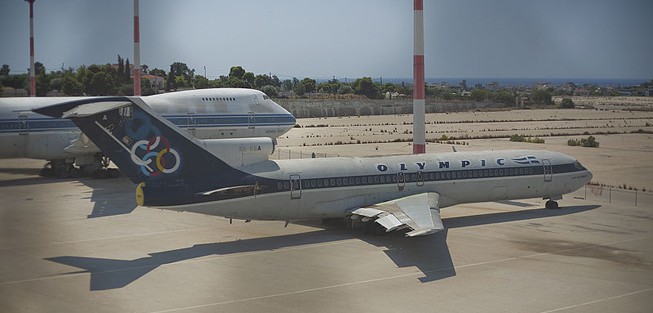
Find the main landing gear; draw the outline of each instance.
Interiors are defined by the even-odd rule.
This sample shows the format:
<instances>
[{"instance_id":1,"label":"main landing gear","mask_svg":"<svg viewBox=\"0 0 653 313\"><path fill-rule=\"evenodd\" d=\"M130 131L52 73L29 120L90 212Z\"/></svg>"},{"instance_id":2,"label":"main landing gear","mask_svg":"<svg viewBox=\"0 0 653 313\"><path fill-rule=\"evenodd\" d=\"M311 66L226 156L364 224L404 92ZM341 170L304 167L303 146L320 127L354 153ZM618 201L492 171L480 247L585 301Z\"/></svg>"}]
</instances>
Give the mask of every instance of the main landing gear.
<instances>
[{"instance_id":1,"label":"main landing gear","mask_svg":"<svg viewBox=\"0 0 653 313\"><path fill-rule=\"evenodd\" d=\"M39 174L42 176L49 177L54 177L62 179L68 178L87 177L89 176L100 179L111 178L116 178L120 176L119 170L114 168L108 168L110 162L109 159L99 154L92 156L79 156L73 160L71 159L65 159L49 160Z\"/></svg>"},{"instance_id":2,"label":"main landing gear","mask_svg":"<svg viewBox=\"0 0 653 313\"><path fill-rule=\"evenodd\" d=\"M545 204L545 208L551 210L559 209L560 208L557 202L553 200L548 200Z\"/></svg>"}]
</instances>

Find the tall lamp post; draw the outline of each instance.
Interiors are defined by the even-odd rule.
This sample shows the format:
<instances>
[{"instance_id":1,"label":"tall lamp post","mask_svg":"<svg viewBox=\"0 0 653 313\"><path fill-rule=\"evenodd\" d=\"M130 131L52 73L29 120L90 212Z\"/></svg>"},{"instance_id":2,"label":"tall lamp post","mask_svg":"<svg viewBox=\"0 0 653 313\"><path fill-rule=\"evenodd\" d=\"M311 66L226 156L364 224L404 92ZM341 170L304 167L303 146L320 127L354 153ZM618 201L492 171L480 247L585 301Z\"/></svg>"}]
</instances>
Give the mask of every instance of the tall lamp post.
<instances>
[{"instance_id":1,"label":"tall lamp post","mask_svg":"<svg viewBox=\"0 0 653 313\"><path fill-rule=\"evenodd\" d=\"M413 80L413 154L421 154L426 153L425 132L425 105L424 50L423 4L423 0L414 0L414 52L413 63L414 67L413 72L414 75Z\"/></svg>"},{"instance_id":2,"label":"tall lamp post","mask_svg":"<svg viewBox=\"0 0 653 313\"><path fill-rule=\"evenodd\" d=\"M141 74L140 51L140 46L139 23L139 0L134 0L134 53L133 76L134 96L141 96Z\"/></svg>"},{"instance_id":3,"label":"tall lamp post","mask_svg":"<svg viewBox=\"0 0 653 313\"><path fill-rule=\"evenodd\" d=\"M35 0L24 0L29 3L29 21L30 43L30 71L29 76L30 94L31 98L36 96L36 89L35 72L34 49L34 40L33 17L33 5Z\"/></svg>"}]
</instances>

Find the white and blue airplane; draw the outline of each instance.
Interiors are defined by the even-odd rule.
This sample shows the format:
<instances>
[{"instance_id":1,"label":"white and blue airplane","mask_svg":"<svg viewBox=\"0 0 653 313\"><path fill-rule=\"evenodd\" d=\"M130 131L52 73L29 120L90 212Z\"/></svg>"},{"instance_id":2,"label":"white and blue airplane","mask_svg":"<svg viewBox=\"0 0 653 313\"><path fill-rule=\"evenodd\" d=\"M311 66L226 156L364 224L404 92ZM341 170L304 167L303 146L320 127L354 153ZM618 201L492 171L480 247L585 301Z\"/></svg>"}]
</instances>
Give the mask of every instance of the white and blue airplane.
<instances>
[{"instance_id":1,"label":"white and blue airplane","mask_svg":"<svg viewBox=\"0 0 653 313\"><path fill-rule=\"evenodd\" d=\"M289 131L295 124L295 117L260 91L249 89L220 88L184 91L141 97L142 101L158 113L193 136L202 139L261 137L275 138ZM33 109L64 102L91 99L102 99L102 97L58 97L56 98L0 98L0 158L29 158L49 160L58 172L58 176L67 176L72 168L73 162L79 167L94 170L100 166L99 149L88 140L70 120L49 117L34 113Z\"/></svg>"},{"instance_id":2,"label":"white and blue airplane","mask_svg":"<svg viewBox=\"0 0 653 313\"><path fill-rule=\"evenodd\" d=\"M115 97L70 102L34 110L43 115L70 119L137 185L136 198L139 205L178 211L186 211L247 220L272 220L291 221L317 219L343 218L352 222L368 222L376 233L407 229L406 236L427 235L443 229L439 209L455 204L541 197L548 200L546 208L558 208L557 200L583 186L591 180L593 174L572 157L561 153L538 150L481 151L363 158L331 158L288 160L268 160L273 148L262 140L230 139L229 142L197 139L151 109L141 97Z\"/></svg>"}]
</instances>

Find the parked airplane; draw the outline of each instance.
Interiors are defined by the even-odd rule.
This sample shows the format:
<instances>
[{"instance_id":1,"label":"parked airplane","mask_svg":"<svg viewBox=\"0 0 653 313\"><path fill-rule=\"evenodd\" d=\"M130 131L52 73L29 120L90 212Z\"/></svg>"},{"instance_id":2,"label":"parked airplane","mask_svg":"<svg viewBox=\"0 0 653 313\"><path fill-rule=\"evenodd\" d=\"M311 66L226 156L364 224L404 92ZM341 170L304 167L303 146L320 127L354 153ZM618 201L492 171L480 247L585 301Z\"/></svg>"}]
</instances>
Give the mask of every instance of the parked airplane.
<instances>
[{"instance_id":1,"label":"parked airplane","mask_svg":"<svg viewBox=\"0 0 653 313\"><path fill-rule=\"evenodd\" d=\"M390 231L408 228L407 236L425 235L444 229L439 213L440 208L462 203L541 197L548 200L546 208L557 208L562 195L578 189L591 180L592 174L571 156L555 152L530 150L483 151L366 158L333 158L268 161L268 154L272 153L272 141L229 139L231 144L194 138L155 112L138 97L114 97L78 101L37 109L38 113L59 118L69 118L138 186L136 190L137 204L172 210L196 212L239 219L278 220L286 221L335 218L367 222L377 231Z\"/></svg>"},{"instance_id":2,"label":"parked airplane","mask_svg":"<svg viewBox=\"0 0 653 313\"><path fill-rule=\"evenodd\" d=\"M248 137L266 137L275 138L285 133L295 125L295 117L258 90L244 89L221 88L183 91L142 97L142 101L174 124L185 129L190 134L201 139L235 138ZM53 166L58 172L58 176L68 176L75 162L77 166L93 171L100 166L101 158L96 157L100 150L88 140L70 120L49 117L33 113L31 109L69 101L102 98L80 97L69 97L65 98L0 98L0 158L30 158L50 160Z\"/></svg>"}]
</instances>

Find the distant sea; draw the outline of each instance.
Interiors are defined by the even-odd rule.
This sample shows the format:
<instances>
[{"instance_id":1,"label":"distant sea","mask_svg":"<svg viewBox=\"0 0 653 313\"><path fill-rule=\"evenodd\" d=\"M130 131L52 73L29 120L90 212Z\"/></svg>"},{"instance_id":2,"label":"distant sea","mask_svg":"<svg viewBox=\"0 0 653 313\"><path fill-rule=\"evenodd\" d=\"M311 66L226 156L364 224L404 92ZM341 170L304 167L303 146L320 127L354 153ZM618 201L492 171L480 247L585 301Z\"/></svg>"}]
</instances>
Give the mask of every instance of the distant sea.
<instances>
[{"instance_id":1,"label":"distant sea","mask_svg":"<svg viewBox=\"0 0 653 313\"><path fill-rule=\"evenodd\" d=\"M493 82L497 83L502 87L506 87L531 86L537 83L549 83L553 85L562 85L568 82L572 82L578 85L590 84L592 85L618 87L635 86L651 80L649 79L606 79L584 78L504 78L427 78L426 82L430 84L438 84L441 82L445 82L449 85L456 85L463 81L461 80L466 80L467 86L472 87L478 84L486 85ZM412 78L407 80L403 79L383 78L384 83L388 82L397 83L404 81L412 84Z\"/></svg>"},{"instance_id":2,"label":"distant sea","mask_svg":"<svg viewBox=\"0 0 653 313\"><path fill-rule=\"evenodd\" d=\"M427 84L437 84L444 82L448 85L457 85L465 79L468 87L472 87L478 84L487 85L493 82L498 83L500 87L508 87L531 86L537 83L549 83L553 85L562 85L569 82L579 85L589 84L607 87L620 87L635 86L645 82L651 81L651 79L607 79L585 78L426 78ZM407 84L412 84L412 78L386 78L382 78L383 83L389 83L400 84L404 82ZM318 82L328 81L328 79L317 79ZM380 82L380 78L371 78L376 82ZM350 82L356 79L348 79Z\"/></svg>"}]
</instances>

